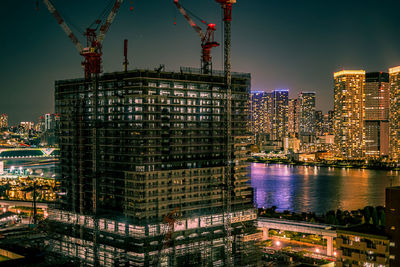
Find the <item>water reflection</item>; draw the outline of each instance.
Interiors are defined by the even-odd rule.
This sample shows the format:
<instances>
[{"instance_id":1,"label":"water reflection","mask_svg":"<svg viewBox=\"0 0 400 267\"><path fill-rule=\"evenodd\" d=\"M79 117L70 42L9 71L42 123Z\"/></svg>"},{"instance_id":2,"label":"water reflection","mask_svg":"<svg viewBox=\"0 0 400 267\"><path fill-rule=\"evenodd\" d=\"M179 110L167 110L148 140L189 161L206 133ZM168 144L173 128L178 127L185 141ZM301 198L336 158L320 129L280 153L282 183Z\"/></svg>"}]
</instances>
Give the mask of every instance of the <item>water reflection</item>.
<instances>
[{"instance_id":1,"label":"water reflection","mask_svg":"<svg viewBox=\"0 0 400 267\"><path fill-rule=\"evenodd\" d=\"M266 207L277 206L279 211L288 210L298 212L307 211L322 213L332 209L353 210L369 205L373 206L384 205L385 193L385 187L392 185L400 185L400 173L396 171L383 171L360 169L332 168L304 166L297 166L274 164L251 163L252 180L251 183L255 190L255 202L258 207Z\"/></svg>"}]
</instances>

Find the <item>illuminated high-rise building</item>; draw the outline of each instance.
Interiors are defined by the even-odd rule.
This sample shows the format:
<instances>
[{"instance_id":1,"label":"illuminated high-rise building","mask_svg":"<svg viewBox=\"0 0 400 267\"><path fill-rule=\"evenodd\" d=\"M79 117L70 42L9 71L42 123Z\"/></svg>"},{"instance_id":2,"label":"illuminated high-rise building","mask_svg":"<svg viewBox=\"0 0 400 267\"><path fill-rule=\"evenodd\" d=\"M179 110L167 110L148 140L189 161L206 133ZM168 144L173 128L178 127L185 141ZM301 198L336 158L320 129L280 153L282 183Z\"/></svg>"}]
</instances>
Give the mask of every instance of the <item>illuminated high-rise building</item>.
<instances>
[{"instance_id":1,"label":"illuminated high-rise building","mask_svg":"<svg viewBox=\"0 0 400 267\"><path fill-rule=\"evenodd\" d=\"M299 94L298 101L299 111L298 115L299 129L299 136L302 141L307 143L312 142L313 138L315 135L315 92L302 92Z\"/></svg>"},{"instance_id":2,"label":"illuminated high-rise building","mask_svg":"<svg viewBox=\"0 0 400 267\"><path fill-rule=\"evenodd\" d=\"M364 96L364 134L365 156L370 157L376 157L388 155L389 151L389 74L381 72L374 72L370 73L366 73L365 77Z\"/></svg>"},{"instance_id":3,"label":"illuminated high-rise building","mask_svg":"<svg viewBox=\"0 0 400 267\"><path fill-rule=\"evenodd\" d=\"M251 93L251 131L253 135L256 139L261 135L269 134L271 130L270 127L270 119L269 112L271 104L271 92L255 91Z\"/></svg>"},{"instance_id":4,"label":"illuminated high-rise building","mask_svg":"<svg viewBox=\"0 0 400 267\"><path fill-rule=\"evenodd\" d=\"M288 113L289 91L285 89L281 90L274 90L272 93L272 98L271 121L271 136L273 140L283 141L285 136L287 136L288 130Z\"/></svg>"},{"instance_id":5,"label":"illuminated high-rise building","mask_svg":"<svg viewBox=\"0 0 400 267\"><path fill-rule=\"evenodd\" d=\"M8 127L8 115L6 114L1 114L0 117L0 129L3 129Z\"/></svg>"},{"instance_id":6,"label":"illuminated high-rise building","mask_svg":"<svg viewBox=\"0 0 400 267\"><path fill-rule=\"evenodd\" d=\"M400 66L389 69L390 96L390 100L389 123L390 134L389 145L389 154L391 159L396 161L400 161Z\"/></svg>"},{"instance_id":7,"label":"illuminated high-rise building","mask_svg":"<svg viewBox=\"0 0 400 267\"><path fill-rule=\"evenodd\" d=\"M315 131L316 135L320 136L323 135L323 128L324 118L323 114L321 110L317 110L316 112L315 110Z\"/></svg>"},{"instance_id":8,"label":"illuminated high-rise building","mask_svg":"<svg viewBox=\"0 0 400 267\"><path fill-rule=\"evenodd\" d=\"M298 99L289 99L288 106L288 135L294 137L298 135L298 125L299 127L298 120Z\"/></svg>"},{"instance_id":9,"label":"illuminated high-rise building","mask_svg":"<svg viewBox=\"0 0 400 267\"><path fill-rule=\"evenodd\" d=\"M363 94L365 79L365 70L345 70L334 73L334 116L335 114L334 124L335 142L337 146L339 156L348 159L353 159L362 158L363 154Z\"/></svg>"},{"instance_id":10,"label":"illuminated high-rise building","mask_svg":"<svg viewBox=\"0 0 400 267\"><path fill-rule=\"evenodd\" d=\"M334 133L333 124L334 126L334 112L333 110L329 110L327 114L324 114L323 119L323 135L333 135Z\"/></svg>"}]
</instances>

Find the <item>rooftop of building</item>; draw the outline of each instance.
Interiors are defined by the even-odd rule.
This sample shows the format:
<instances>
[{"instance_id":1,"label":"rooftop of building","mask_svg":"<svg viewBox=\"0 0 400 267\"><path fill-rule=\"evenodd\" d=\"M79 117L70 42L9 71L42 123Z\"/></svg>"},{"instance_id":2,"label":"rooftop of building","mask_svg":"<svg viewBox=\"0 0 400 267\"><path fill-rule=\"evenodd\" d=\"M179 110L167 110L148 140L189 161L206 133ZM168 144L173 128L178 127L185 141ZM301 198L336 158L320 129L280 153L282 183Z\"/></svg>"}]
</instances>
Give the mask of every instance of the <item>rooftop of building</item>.
<instances>
[{"instance_id":1,"label":"rooftop of building","mask_svg":"<svg viewBox=\"0 0 400 267\"><path fill-rule=\"evenodd\" d=\"M341 70L343 71L339 71L334 73L334 77L346 75L363 75L365 74L365 70Z\"/></svg>"},{"instance_id":2,"label":"rooftop of building","mask_svg":"<svg viewBox=\"0 0 400 267\"><path fill-rule=\"evenodd\" d=\"M388 237L385 231L384 227L380 227L372 224L362 224L360 225L351 226L349 227L336 230L338 231L336 232L345 234L354 235L361 235L374 238L384 239L388 239Z\"/></svg>"},{"instance_id":3,"label":"rooftop of building","mask_svg":"<svg viewBox=\"0 0 400 267\"><path fill-rule=\"evenodd\" d=\"M390 74L395 73L399 73L400 71L400 66L396 66L396 67L389 68L389 72Z\"/></svg>"},{"instance_id":4,"label":"rooftop of building","mask_svg":"<svg viewBox=\"0 0 400 267\"><path fill-rule=\"evenodd\" d=\"M146 73L146 76L141 76L144 77L169 78L172 78L169 76L173 76L178 79L182 79L188 75L194 77L211 78L209 77L223 78L225 74L224 71L218 70L214 70L209 74L202 74L201 69L197 68L187 67L180 67L180 71L168 70L160 67L153 69L145 69L145 68L129 70L127 72L121 71L102 73L100 76L100 80L104 80L126 74ZM232 78L236 79L240 79L240 78L248 80L252 78L250 73L235 72L231 72ZM60 80L56 81L56 84L60 84L82 82L86 80L83 78L73 78L75 79ZM179 75L186 75L184 76L177 76Z\"/></svg>"}]
</instances>

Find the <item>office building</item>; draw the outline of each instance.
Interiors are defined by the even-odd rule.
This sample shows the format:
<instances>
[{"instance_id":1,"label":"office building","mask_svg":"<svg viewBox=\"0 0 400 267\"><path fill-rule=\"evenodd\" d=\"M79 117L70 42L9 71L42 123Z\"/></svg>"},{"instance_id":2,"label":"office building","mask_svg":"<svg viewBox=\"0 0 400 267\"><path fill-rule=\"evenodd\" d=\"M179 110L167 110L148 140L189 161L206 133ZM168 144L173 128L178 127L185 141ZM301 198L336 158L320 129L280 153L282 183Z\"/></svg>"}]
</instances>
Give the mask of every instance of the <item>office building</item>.
<instances>
[{"instance_id":1,"label":"office building","mask_svg":"<svg viewBox=\"0 0 400 267\"><path fill-rule=\"evenodd\" d=\"M389 155L392 160L399 162L400 158L400 66L392 68L389 69L390 96L390 100L389 123L389 130L390 134L389 141Z\"/></svg>"},{"instance_id":2,"label":"office building","mask_svg":"<svg viewBox=\"0 0 400 267\"><path fill-rule=\"evenodd\" d=\"M365 77L364 98L364 131L365 157L374 157L387 156L389 153L389 74L382 72L374 72L370 73L366 73Z\"/></svg>"},{"instance_id":3,"label":"office building","mask_svg":"<svg viewBox=\"0 0 400 267\"><path fill-rule=\"evenodd\" d=\"M363 158L363 94L365 78L365 70L344 70L334 73L334 127L335 141L338 151L338 156L345 159L358 159Z\"/></svg>"},{"instance_id":4,"label":"office building","mask_svg":"<svg viewBox=\"0 0 400 267\"><path fill-rule=\"evenodd\" d=\"M0 115L0 129L4 129L8 128L8 115L3 113L3 114Z\"/></svg>"},{"instance_id":5,"label":"office building","mask_svg":"<svg viewBox=\"0 0 400 267\"><path fill-rule=\"evenodd\" d=\"M60 170L63 182L62 187L63 196L59 208L50 213L49 219L53 224L54 233L49 246L54 253L72 257L78 262L88 265L107 265L114 266L123 263L130 266L196 266L201 263L214 266L223 266L226 253L226 234L224 226L228 219L232 225L232 250L233 260L236 266L253 265L257 258L248 251L256 236L253 224L256 214L253 208L253 192L248 182L250 178L246 161L250 150L250 134L247 129L249 116L250 74L233 74L232 81L232 166L230 180L231 192L229 219L225 200L227 164L226 118L226 100L223 72L213 71L213 75L202 75L199 70L182 68L180 72L167 72L159 70L134 70L127 72L102 74L97 81L81 79L56 81L56 111L60 116Z\"/></svg>"},{"instance_id":6,"label":"office building","mask_svg":"<svg viewBox=\"0 0 400 267\"><path fill-rule=\"evenodd\" d=\"M386 232L390 239L390 266L400 266L400 187L398 186L396 187L392 187L386 188L386 196L385 209L386 217L385 215L386 223Z\"/></svg>"},{"instance_id":7,"label":"office building","mask_svg":"<svg viewBox=\"0 0 400 267\"><path fill-rule=\"evenodd\" d=\"M271 120L271 139L282 142L282 148L284 139L288 134L288 114L289 90L281 89L283 90L276 90L272 91L272 99Z\"/></svg>"}]
</instances>

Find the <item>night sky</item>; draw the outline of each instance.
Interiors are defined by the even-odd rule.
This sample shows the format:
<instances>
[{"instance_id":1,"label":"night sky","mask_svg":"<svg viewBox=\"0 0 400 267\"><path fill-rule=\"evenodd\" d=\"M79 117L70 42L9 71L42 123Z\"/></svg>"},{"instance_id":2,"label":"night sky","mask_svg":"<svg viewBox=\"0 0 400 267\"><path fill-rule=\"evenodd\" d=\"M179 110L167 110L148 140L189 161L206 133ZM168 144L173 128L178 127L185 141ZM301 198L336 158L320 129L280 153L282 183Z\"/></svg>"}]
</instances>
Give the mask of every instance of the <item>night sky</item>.
<instances>
[{"instance_id":1,"label":"night sky","mask_svg":"<svg viewBox=\"0 0 400 267\"><path fill-rule=\"evenodd\" d=\"M290 88L290 97L295 97L301 91L317 91L317 107L325 112L333 107L333 72L343 69L364 69L368 71L386 71L390 67L400 65L400 1L338 0L334 1L308 0L273 1L263 0L238 0L233 11L232 34L232 66L234 71L248 72L252 73L252 90L270 90L282 88ZM36 121L41 114L54 111L54 80L80 77L84 74L80 64L82 58L41 1L37 12L35 0L2 0L0 12L0 31L1 37L0 76L1 84L0 113L7 113L11 123L28 120ZM200 39L178 12L172 0L125 0L103 43L103 70L107 72L123 69L123 39L129 39L129 68L154 68L164 63L167 70L179 70L179 66L200 67ZM72 23L83 29L94 21L110 0L52 0L68 23ZM222 22L220 6L213 0L179 0L182 4L204 19L217 24L216 40L222 43ZM222 47L213 50L214 69L223 69ZM178 25L173 25L175 17ZM133 11L129 10L132 2Z\"/></svg>"}]
</instances>

